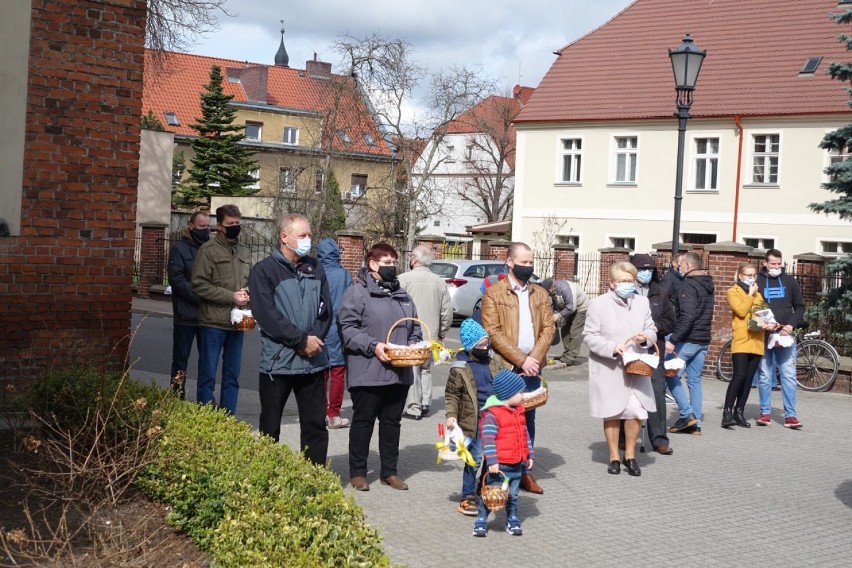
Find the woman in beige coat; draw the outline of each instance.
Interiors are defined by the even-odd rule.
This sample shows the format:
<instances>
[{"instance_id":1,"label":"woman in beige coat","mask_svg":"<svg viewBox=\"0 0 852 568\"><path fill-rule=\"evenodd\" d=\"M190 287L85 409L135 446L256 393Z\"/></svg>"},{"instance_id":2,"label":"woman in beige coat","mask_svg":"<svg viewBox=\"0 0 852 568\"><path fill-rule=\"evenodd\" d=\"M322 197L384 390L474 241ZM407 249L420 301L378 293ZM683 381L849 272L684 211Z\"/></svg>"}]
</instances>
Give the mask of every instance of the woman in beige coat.
<instances>
[{"instance_id":1,"label":"woman in beige coat","mask_svg":"<svg viewBox=\"0 0 852 568\"><path fill-rule=\"evenodd\" d=\"M619 474L620 470L618 443L620 420L625 420L625 449L623 462L630 476L640 476L641 471L635 459L635 450L641 426L641 421L647 418L647 413L656 409L650 377L626 374L621 355L626 352L646 353L656 340L656 330L647 298L635 294L636 267L627 262L618 262L611 267L610 291L592 300L589 305L583 336L590 351L589 374L589 387L591 415L604 420L604 431L609 453L608 474Z\"/></svg>"}]
</instances>

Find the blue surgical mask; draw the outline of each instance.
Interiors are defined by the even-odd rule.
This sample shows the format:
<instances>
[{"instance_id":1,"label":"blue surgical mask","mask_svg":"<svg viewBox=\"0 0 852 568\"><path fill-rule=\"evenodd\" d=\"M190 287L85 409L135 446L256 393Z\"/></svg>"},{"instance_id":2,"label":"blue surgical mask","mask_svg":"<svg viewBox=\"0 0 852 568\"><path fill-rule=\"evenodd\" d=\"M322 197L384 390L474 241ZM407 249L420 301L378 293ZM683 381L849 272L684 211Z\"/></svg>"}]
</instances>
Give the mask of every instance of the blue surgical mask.
<instances>
[{"instance_id":1,"label":"blue surgical mask","mask_svg":"<svg viewBox=\"0 0 852 568\"><path fill-rule=\"evenodd\" d=\"M627 299L634 295L636 290L636 287L634 283L617 283L616 286L615 291L618 296L624 299Z\"/></svg>"},{"instance_id":2,"label":"blue surgical mask","mask_svg":"<svg viewBox=\"0 0 852 568\"><path fill-rule=\"evenodd\" d=\"M642 284L646 284L650 282L652 278L653 274L653 270L647 269L649 270L642 270L638 271L636 279Z\"/></svg>"},{"instance_id":3,"label":"blue surgical mask","mask_svg":"<svg viewBox=\"0 0 852 568\"><path fill-rule=\"evenodd\" d=\"M754 284L756 280L753 278L744 278L746 279L741 279L741 282L747 287L749 287Z\"/></svg>"},{"instance_id":4,"label":"blue surgical mask","mask_svg":"<svg viewBox=\"0 0 852 568\"><path fill-rule=\"evenodd\" d=\"M307 255L310 251L312 242L310 237L305 238L296 240L296 247L292 249L297 256L301 257Z\"/></svg>"}]
</instances>

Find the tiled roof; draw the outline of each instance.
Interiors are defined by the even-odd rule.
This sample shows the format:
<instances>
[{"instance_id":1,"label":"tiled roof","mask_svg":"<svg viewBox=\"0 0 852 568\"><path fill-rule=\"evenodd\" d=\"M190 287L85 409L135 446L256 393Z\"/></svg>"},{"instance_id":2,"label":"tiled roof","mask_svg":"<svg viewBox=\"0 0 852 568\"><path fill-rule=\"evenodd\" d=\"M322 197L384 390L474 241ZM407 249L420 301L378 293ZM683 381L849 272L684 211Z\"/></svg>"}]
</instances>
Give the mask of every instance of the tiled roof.
<instances>
[{"instance_id":1,"label":"tiled roof","mask_svg":"<svg viewBox=\"0 0 852 568\"><path fill-rule=\"evenodd\" d=\"M688 30L699 48L707 51L697 84L691 114L696 117L747 115L799 115L849 112L842 83L824 74L831 61L848 61L851 55L837 39L837 34L850 30L829 20L828 14L844 10L835 0L637 0L605 24L561 49L558 57L515 122L535 122L671 118L675 110L674 80L667 49L677 47ZM823 56L816 72L806 77L798 74L808 58Z\"/></svg>"},{"instance_id":2,"label":"tiled roof","mask_svg":"<svg viewBox=\"0 0 852 568\"><path fill-rule=\"evenodd\" d=\"M165 61L165 66L156 76L146 73L143 95L143 115L151 110L169 130L181 135L193 136L198 134L189 126L201 117L200 96L209 80L210 68L215 65L221 66L224 75L227 68L266 68L266 103L250 100L242 83L225 80L223 86L224 93L234 95L233 103L249 103L259 108L268 107L272 110L282 110L297 113L321 113L332 106L334 91L328 78L318 78L303 70L188 54L170 53ZM381 135L362 98L347 89L340 105L341 113L337 120L337 130L345 129L352 143L344 144L336 134L333 138L334 150L388 157L393 155ZM164 112L176 112L180 126L169 126L164 118ZM370 146L364 139L363 134L368 134L375 143ZM146 49L146 64L151 55Z\"/></svg>"},{"instance_id":3,"label":"tiled roof","mask_svg":"<svg viewBox=\"0 0 852 568\"><path fill-rule=\"evenodd\" d=\"M515 154L514 149L516 136L515 129L511 125L520 110L534 92L533 88L529 87L515 86L513 93L514 97L490 96L460 115L454 120L447 124L446 134L469 134L484 133L492 136L501 134L505 123L509 123L508 134L509 141L507 158L510 167L514 167Z\"/></svg>"}]
</instances>

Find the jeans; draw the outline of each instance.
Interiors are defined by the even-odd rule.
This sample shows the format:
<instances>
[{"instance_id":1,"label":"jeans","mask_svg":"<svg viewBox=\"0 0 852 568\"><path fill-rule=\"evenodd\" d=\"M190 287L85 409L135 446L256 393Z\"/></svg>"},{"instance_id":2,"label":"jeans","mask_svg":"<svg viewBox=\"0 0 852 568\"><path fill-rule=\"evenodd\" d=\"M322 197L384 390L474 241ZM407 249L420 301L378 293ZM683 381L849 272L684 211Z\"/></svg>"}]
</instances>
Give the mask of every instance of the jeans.
<instances>
[{"instance_id":1,"label":"jeans","mask_svg":"<svg viewBox=\"0 0 852 568\"><path fill-rule=\"evenodd\" d=\"M339 366L332 366L325 371L325 384L327 403L325 415L329 417L339 417L344 397L346 367L343 365Z\"/></svg>"},{"instance_id":2,"label":"jeans","mask_svg":"<svg viewBox=\"0 0 852 568\"><path fill-rule=\"evenodd\" d=\"M503 464L499 464L500 469L509 480L508 498L505 509L506 510L507 520L517 520L518 516L518 497L522 472L524 467L524 463L510 464ZM477 522L483 522L487 520L489 512L482 500L480 499L478 509ZM488 475L487 470L484 474L486 477L486 485L492 486L502 484L504 478L500 475Z\"/></svg>"},{"instance_id":3,"label":"jeans","mask_svg":"<svg viewBox=\"0 0 852 568\"><path fill-rule=\"evenodd\" d=\"M472 442L468 449L472 457L475 462L474 466L465 465L463 469L462 498L475 496L477 492L477 474L480 468L482 460L482 452L481 443L478 435Z\"/></svg>"},{"instance_id":4,"label":"jeans","mask_svg":"<svg viewBox=\"0 0 852 568\"><path fill-rule=\"evenodd\" d=\"M292 375L261 373L259 377L259 395L261 406L258 431L271 437L278 443L280 433L281 421L284 408L291 392L295 393L299 417L300 433L300 451L304 451L305 457L314 464L325 465L327 456L328 434L325 423L325 411L326 405L324 383L324 370L313 373Z\"/></svg>"},{"instance_id":5,"label":"jeans","mask_svg":"<svg viewBox=\"0 0 852 568\"><path fill-rule=\"evenodd\" d=\"M199 355L199 373L197 385L197 402L204 404L215 403L214 392L219 359L221 353L222 363L222 379L220 391L220 406L228 411L232 415L236 413L236 409L239 390L239 381L243 343L245 332L234 330L225 330L217 328L200 326Z\"/></svg>"},{"instance_id":6,"label":"jeans","mask_svg":"<svg viewBox=\"0 0 852 568\"><path fill-rule=\"evenodd\" d=\"M761 415L769 415L771 411L771 393L775 380L775 368L778 368L781 380L782 399L785 418L796 417L796 399L797 393L796 370L796 345L788 347L778 347L766 350L760 365L759 393L760 411Z\"/></svg>"},{"instance_id":7,"label":"jeans","mask_svg":"<svg viewBox=\"0 0 852 568\"><path fill-rule=\"evenodd\" d=\"M379 438L378 445L380 461L380 478L397 475L397 468L402 414L409 386L400 384L392 384L383 386L359 387L350 387L350 395L353 405L353 415L349 433L349 461L350 477L366 476L370 444L375 423L378 418L379 425Z\"/></svg>"},{"instance_id":8,"label":"jeans","mask_svg":"<svg viewBox=\"0 0 852 568\"><path fill-rule=\"evenodd\" d=\"M693 413L699 421L696 426L701 427L701 420L703 416L702 407L702 389L701 376L705 358L710 345L681 342L675 347L679 357L685 361L685 366L680 375L686 375L686 381L689 394L689 403ZM679 376L676 381L680 383Z\"/></svg>"}]
</instances>

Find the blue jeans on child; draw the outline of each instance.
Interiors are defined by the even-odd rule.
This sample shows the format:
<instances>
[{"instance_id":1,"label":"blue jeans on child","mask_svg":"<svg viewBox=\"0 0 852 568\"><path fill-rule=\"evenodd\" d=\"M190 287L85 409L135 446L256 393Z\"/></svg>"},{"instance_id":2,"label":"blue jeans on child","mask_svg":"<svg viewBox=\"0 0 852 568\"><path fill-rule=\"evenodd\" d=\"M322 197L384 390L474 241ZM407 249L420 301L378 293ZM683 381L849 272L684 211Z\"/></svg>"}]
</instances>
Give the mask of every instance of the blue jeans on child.
<instances>
[{"instance_id":1,"label":"blue jeans on child","mask_svg":"<svg viewBox=\"0 0 852 568\"><path fill-rule=\"evenodd\" d=\"M517 503L521 478L524 467L523 463L515 464L499 464L500 469L509 480L509 490L508 498L505 509L506 510L507 520L516 520L518 507ZM489 511L480 498L478 509L477 522L486 522ZM503 481L503 476L499 475L491 475L486 473L486 485L492 486L497 485L501 485Z\"/></svg>"},{"instance_id":2,"label":"blue jeans on child","mask_svg":"<svg viewBox=\"0 0 852 568\"><path fill-rule=\"evenodd\" d=\"M475 497L477 488L477 477L482 461L482 452L481 443L477 435L468 448L472 458L475 462L475 467L465 464L463 471L462 498Z\"/></svg>"}]
</instances>

